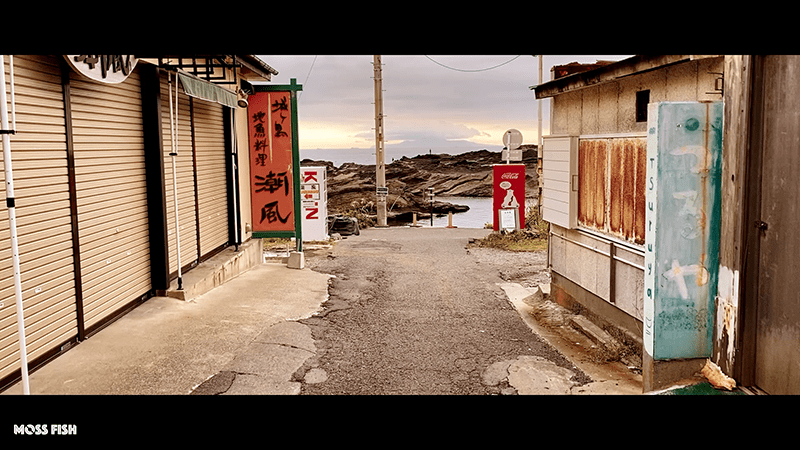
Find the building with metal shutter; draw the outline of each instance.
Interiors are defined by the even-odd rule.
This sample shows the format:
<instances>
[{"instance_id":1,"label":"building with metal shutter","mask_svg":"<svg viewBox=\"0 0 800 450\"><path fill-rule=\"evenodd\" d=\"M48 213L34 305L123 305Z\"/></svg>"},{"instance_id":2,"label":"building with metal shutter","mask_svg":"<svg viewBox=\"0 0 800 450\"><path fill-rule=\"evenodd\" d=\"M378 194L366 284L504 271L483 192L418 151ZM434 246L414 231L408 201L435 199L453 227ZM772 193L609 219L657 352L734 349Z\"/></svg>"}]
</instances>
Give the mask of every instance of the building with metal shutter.
<instances>
[{"instance_id":1,"label":"building with metal shutter","mask_svg":"<svg viewBox=\"0 0 800 450\"><path fill-rule=\"evenodd\" d=\"M239 122L246 123L246 109L237 108L237 92L251 80L268 81L274 70L253 56L216 55L133 58L117 55L14 56L13 60L16 118L11 142L27 359L33 369L91 335L151 296L167 290L178 274L171 152L170 101L178 96L176 171L182 264L184 272L229 245L238 245L248 238L249 207L241 207L236 191L241 175L236 169L237 152L246 152L247 136ZM22 373L10 248L3 244L0 255L0 390L17 381ZM9 243L8 212L0 210L0 242ZM80 63L102 70L103 81L78 72ZM5 60L6 80L11 74L11 57ZM124 77L107 82L124 71Z\"/></svg>"}]
</instances>

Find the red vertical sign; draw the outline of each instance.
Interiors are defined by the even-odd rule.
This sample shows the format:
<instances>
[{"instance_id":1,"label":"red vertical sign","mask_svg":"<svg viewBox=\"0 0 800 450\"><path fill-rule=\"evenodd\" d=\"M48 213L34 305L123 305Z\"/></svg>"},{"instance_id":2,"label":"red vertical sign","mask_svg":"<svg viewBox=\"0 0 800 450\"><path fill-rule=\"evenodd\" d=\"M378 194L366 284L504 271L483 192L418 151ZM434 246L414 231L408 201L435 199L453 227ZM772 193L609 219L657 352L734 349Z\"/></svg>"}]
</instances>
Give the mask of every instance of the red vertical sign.
<instances>
[{"instance_id":1,"label":"red vertical sign","mask_svg":"<svg viewBox=\"0 0 800 450\"><path fill-rule=\"evenodd\" d=\"M493 230L499 230L498 210L502 208L518 208L519 222L520 229L525 227L525 181L526 173L524 164L498 164L493 166Z\"/></svg>"},{"instance_id":2,"label":"red vertical sign","mask_svg":"<svg viewBox=\"0 0 800 450\"><path fill-rule=\"evenodd\" d=\"M292 155L292 135L291 92L287 91L256 92L248 98L248 119L250 150L250 177L253 232L293 231L295 227L293 190Z\"/></svg>"}]
</instances>

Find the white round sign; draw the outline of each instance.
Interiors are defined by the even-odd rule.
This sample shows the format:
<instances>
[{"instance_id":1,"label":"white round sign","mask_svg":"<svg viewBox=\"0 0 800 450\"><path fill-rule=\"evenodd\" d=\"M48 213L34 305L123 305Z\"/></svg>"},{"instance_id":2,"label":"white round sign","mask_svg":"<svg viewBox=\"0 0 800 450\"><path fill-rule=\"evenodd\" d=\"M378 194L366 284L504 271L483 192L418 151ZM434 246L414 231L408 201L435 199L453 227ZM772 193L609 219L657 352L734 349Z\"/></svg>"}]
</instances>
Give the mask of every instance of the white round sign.
<instances>
[{"instance_id":1,"label":"white round sign","mask_svg":"<svg viewBox=\"0 0 800 450\"><path fill-rule=\"evenodd\" d=\"M504 133L503 140L504 144L508 150L513 150L519 148L522 144L522 136L521 132L515 129L510 129Z\"/></svg>"},{"instance_id":2,"label":"white round sign","mask_svg":"<svg viewBox=\"0 0 800 450\"><path fill-rule=\"evenodd\" d=\"M126 80L136 66L138 60L132 55L63 55L73 69L84 76L95 81L112 84L120 83Z\"/></svg>"}]
</instances>

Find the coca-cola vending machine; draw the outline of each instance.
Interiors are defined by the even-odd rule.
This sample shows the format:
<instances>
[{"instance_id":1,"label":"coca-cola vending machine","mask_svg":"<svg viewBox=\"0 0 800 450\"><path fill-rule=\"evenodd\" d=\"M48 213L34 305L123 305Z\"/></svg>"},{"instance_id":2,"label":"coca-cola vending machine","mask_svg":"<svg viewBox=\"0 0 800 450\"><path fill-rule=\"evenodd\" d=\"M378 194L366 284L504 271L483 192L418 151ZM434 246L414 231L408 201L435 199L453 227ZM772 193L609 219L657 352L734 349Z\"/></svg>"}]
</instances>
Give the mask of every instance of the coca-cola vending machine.
<instances>
[{"instance_id":1,"label":"coca-cola vending machine","mask_svg":"<svg viewBox=\"0 0 800 450\"><path fill-rule=\"evenodd\" d=\"M493 168L493 228L496 232L501 229L521 229L525 227L525 179L526 173L524 164L495 164Z\"/></svg>"}]
</instances>

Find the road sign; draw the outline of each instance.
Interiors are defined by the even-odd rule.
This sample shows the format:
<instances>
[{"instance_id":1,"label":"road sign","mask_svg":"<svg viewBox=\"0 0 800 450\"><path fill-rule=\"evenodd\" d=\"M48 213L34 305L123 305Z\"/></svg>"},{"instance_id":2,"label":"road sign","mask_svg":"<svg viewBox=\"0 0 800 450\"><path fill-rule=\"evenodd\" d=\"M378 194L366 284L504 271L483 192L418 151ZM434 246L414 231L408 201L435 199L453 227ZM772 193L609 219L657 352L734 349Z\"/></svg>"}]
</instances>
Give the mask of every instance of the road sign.
<instances>
[{"instance_id":1,"label":"road sign","mask_svg":"<svg viewBox=\"0 0 800 450\"><path fill-rule=\"evenodd\" d=\"M522 145L522 136L521 132L515 129L508 129L504 134L503 139L503 143L508 150L514 150L518 148Z\"/></svg>"},{"instance_id":2,"label":"road sign","mask_svg":"<svg viewBox=\"0 0 800 450\"><path fill-rule=\"evenodd\" d=\"M522 150L517 149L513 150L504 149L502 152L502 159L506 161L522 161Z\"/></svg>"},{"instance_id":3,"label":"road sign","mask_svg":"<svg viewBox=\"0 0 800 450\"><path fill-rule=\"evenodd\" d=\"M383 187L380 186L376 187L376 194L380 196L387 196L388 194L388 187Z\"/></svg>"}]
</instances>

